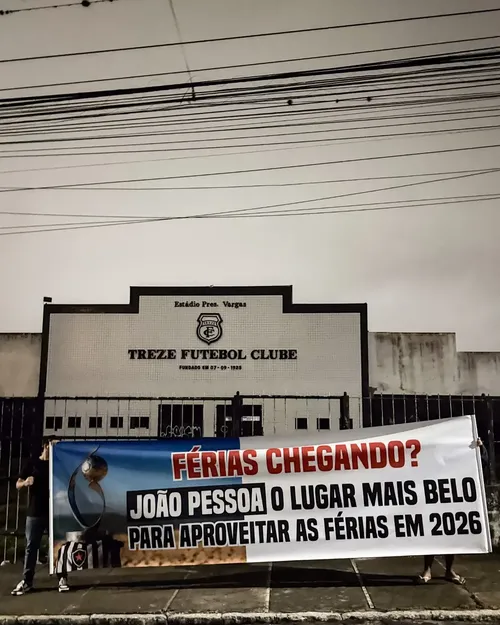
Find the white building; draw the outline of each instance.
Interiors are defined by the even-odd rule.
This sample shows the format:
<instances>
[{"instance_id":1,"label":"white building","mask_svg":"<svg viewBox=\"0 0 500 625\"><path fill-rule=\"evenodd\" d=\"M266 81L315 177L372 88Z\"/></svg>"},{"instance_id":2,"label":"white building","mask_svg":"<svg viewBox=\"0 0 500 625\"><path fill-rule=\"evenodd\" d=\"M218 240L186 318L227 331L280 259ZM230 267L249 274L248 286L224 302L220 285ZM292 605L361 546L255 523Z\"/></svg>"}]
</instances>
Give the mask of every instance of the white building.
<instances>
[{"instance_id":1,"label":"white building","mask_svg":"<svg viewBox=\"0 0 500 625\"><path fill-rule=\"evenodd\" d=\"M412 418L427 410L426 415L465 410L463 396L500 395L500 353L457 353L454 334L368 333L366 304L293 304L291 287L222 287L190 288L132 287L129 304L88 306L45 304L42 335L0 335L0 393L4 396L37 396L43 399L46 432L70 435L115 436L230 435L234 394L242 395L243 434L281 433L297 429L339 429L350 417L353 428L388 419L384 415L392 410L392 418Z\"/></svg>"}]
</instances>

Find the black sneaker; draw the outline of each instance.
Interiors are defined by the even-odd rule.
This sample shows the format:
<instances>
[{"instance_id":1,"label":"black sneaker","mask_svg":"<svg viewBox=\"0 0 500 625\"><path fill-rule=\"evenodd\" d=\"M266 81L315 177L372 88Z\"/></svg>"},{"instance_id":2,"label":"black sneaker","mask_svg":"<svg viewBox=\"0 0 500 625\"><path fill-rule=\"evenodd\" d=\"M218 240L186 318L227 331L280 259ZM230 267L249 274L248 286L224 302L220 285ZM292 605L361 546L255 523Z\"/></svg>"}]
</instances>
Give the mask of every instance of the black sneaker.
<instances>
[{"instance_id":1,"label":"black sneaker","mask_svg":"<svg viewBox=\"0 0 500 625\"><path fill-rule=\"evenodd\" d=\"M12 595L16 596L20 596L26 594L34 589L33 588L32 586L28 584L23 580L15 587L11 593Z\"/></svg>"}]
</instances>

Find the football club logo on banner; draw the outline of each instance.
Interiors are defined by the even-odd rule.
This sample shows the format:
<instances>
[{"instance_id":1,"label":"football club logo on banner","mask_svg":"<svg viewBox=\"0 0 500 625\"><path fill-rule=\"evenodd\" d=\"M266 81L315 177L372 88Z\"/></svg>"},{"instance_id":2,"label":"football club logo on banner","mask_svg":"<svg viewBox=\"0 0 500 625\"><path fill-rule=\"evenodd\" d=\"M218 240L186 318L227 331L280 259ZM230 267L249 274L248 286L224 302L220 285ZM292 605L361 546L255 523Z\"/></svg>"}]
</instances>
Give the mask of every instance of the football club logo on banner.
<instances>
[{"instance_id":1,"label":"football club logo on banner","mask_svg":"<svg viewBox=\"0 0 500 625\"><path fill-rule=\"evenodd\" d=\"M72 562L75 567L79 569L83 568L86 562L87 558L87 551L82 548L80 548L73 551L71 557Z\"/></svg>"},{"instance_id":2,"label":"football club logo on banner","mask_svg":"<svg viewBox=\"0 0 500 625\"><path fill-rule=\"evenodd\" d=\"M219 313L202 313L198 318L197 335L199 339L207 344L211 344L219 340L222 336L222 319Z\"/></svg>"}]
</instances>

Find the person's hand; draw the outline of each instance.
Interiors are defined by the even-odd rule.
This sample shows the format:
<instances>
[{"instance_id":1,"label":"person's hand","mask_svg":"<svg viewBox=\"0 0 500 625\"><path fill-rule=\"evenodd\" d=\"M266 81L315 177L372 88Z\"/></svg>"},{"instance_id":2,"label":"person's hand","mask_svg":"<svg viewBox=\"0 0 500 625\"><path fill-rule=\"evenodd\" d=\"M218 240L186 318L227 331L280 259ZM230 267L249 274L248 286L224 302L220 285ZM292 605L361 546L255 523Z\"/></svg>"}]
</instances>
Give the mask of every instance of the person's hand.
<instances>
[{"instance_id":1,"label":"person's hand","mask_svg":"<svg viewBox=\"0 0 500 625\"><path fill-rule=\"evenodd\" d=\"M30 487L28 486L32 486L34 482L34 480L33 476L30 476L24 481L24 485Z\"/></svg>"},{"instance_id":2,"label":"person's hand","mask_svg":"<svg viewBox=\"0 0 500 625\"><path fill-rule=\"evenodd\" d=\"M481 438L477 438L476 441L476 443L478 447L482 447L483 446L483 442L482 442Z\"/></svg>"}]
</instances>

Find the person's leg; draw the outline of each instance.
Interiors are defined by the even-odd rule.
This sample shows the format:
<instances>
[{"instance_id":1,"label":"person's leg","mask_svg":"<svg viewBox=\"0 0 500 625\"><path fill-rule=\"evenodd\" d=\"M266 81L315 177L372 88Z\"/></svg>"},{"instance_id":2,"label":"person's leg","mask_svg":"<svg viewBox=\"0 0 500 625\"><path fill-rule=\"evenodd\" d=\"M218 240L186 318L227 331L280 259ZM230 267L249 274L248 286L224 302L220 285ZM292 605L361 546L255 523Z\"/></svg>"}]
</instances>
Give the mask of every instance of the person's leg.
<instances>
[{"instance_id":1,"label":"person's leg","mask_svg":"<svg viewBox=\"0 0 500 625\"><path fill-rule=\"evenodd\" d=\"M445 558L446 575L453 573L453 565L455 557L454 555L446 555Z\"/></svg>"},{"instance_id":2,"label":"person's leg","mask_svg":"<svg viewBox=\"0 0 500 625\"><path fill-rule=\"evenodd\" d=\"M58 580L58 588L59 592L65 592L69 590L68 579L68 571L67 552L68 542L59 549L57 557L57 561L56 572Z\"/></svg>"},{"instance_id":3,"label":"person's leg","mask_svg":"<svg viewBox=\"0 0 500 625\"><path fill-rule=\"evenodd\" d=\"M431 555L432 556L424 556L424 568L423 572L419 577L419 581L422 583L427 583L431 579L432 575L432 567L435 556Z\"/></svg>"},{"instance_id":4,"label":"person's leg","mask_svg":"<svg viewBox=\"0 0 500 625\"><path fill-rule=\"evenodd\" d=\"M49 520L45 518L44 523L44 528L37 556L37 564L43 565L48 563L48 544L49 524ZM47 534L47 538L45 538L45 534Z\"/></svg>"},{"instance_id":5,"label":"person's leg","mask_svg":"<svg viewBox=\"0 0 500 625\"><path fill-rule=\"evenodd\" d=\"M453 570L453 566L455 557L454 555L445 555L445 579L452 582L456 584L462 585L465 583L465 579L459 575Z\"/></svg>"},{"instance_id":6,"label":"person's leg","mask_svg":"<svg viewBox=\"0 0 500 625\"><path fill-rule=\"evenodd\" d=\"M32 586L34 578L37 561L37 557L44 529L44 520L36 517L27 517L26 524L26 529L25 533L26 537L26 547L24 563L23 578L24 582L29 586Z\"/></svg>"},{"instance_id":7,"label":"person's leg","mask_svg":"<svg viewBox=\"0 0 500 625\"><path fill-rule=\"evenodd\" d=\"M68 579L67 574L58 574L58 588L59 592L66 592L70 590L68 582Z\"/></svg>"},{"instance_id":8,"label":"person's leg","mask_svg":"<svg viewBox=\"0 0 500 625\"><path fill-rule=\"evenodd\" d=\"M33 517L27 517L25 529L26 543L25 556L24 563L23 578L13 590L11 594L17 596L24 595L32 589L37 561L37 555L44 529L44 520Z\"/></svg>"}]
</instances>

